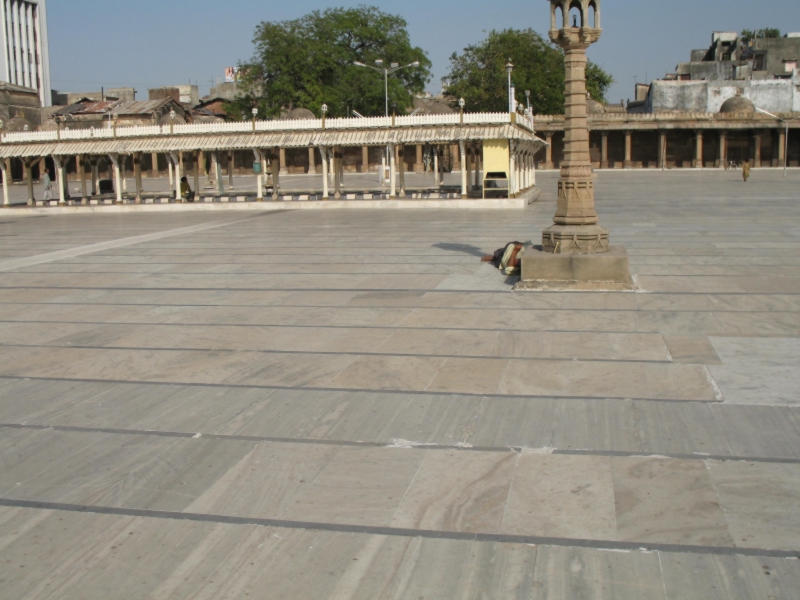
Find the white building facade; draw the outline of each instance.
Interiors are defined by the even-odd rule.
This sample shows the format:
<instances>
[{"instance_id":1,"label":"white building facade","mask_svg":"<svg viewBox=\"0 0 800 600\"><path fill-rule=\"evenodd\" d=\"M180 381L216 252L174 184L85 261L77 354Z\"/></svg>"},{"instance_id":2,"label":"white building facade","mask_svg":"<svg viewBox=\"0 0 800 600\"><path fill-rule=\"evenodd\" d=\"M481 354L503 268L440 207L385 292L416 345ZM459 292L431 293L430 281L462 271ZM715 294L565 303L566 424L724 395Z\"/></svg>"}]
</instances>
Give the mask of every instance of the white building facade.
<instances>
[{"instance_id":1,"label":"white building facade","mask_svg":"<svg viewBox=\"0 0 800 600\"><path fill-rule=\"evenodd\" d=\"M51 106L52 102L47 27L46 7L45 0L0 0L0 18L2 25L0 32L3 49L2 57L4 62L0 69L0 78L9 83L38 90L42 106Z\"/></svg>"}]
</instances>

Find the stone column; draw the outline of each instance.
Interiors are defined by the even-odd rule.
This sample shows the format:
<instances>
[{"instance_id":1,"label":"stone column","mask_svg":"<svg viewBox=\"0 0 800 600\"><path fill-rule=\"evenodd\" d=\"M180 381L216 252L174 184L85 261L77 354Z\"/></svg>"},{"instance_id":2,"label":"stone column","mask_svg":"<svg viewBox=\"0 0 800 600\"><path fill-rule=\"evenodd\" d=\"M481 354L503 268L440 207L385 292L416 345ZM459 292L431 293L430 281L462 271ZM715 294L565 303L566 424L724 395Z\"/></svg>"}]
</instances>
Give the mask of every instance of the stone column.
<instances>
[{"instance_id":1,"label":"stone column","mask_svg":"<svg viewBox=\"0 0 800 600\"><path fill-rule=\"evenodd\" d=\"M406 167L404 158L405 148L402 144L398 146L399 166L398 164L399 172L399 190L401 198L405 198L406 193L405 184L405 176L404 178Z\"/></svg>"},{"instance_id":2,"label":"stone column","mask_svg":"<svg viewBox=\"0 0 800 600\"><path fill-rule=\"evenodd\" d=\"M273 180L273 186L272 201L278 201L280 188L280 162L279 158L280 152L276 152L273 149L271 157L271 169Z\"/></svg>"},{"instance_id":3,"label":"stone column","mask_svg":"<svg viewBox=\"0 0 800 600\"><path fill-rule=\"evenodd\" d=\"M362 146L362 158L361 173L369 173L369 146Z\"/></svg>"},{"instance_id":4,"label":"stone column","mask_svg":"<svg viewBox=\"0 0 800 600\"><path fill-rule=\"evenodd\" d=\"M322 198L324 200L329 200L329 191L328 168L329 163L327 153L328 155L328 148L321 146L319 148L321 156L322 174L323 183Z\"/></svg>"},{"instance_id":5,"label":"stone column","mask_svg":"<svg viewBox=\"0 0 800 600\"><path fill-rule=\"evenodd\" d=\"M120 159L119 155L114 154L110 154L109 157L113 167L116 197L115 202L117 204L122 204L123 202L122 198L121 177ZM176 162L176 169L177 173L176 177L176 181L179 181L180 177L180 166ZM178 189L177 194L180 195L180 187L178 184L177 189Z\"/></svg>"},{"instance_id":6,"label":"stone column","mask_svg":"<svg viewBox=\"0 0 800 600\"><path fill-rule=\"evenodd\" d=\"M754 151L753 168L759 168L762 166L762 162L761 158L762 154L761 148L762 142L762 133L759 131L755 132L753 137L754 141Z\"/></svg>"},{"instance_id":7,"label":"stone column","mask_svg":"<svg viewBox=\"0 0 800 600\"><path fill-rule=\"evenodd\" d=\"M477 189L480 185L481 157L481 152L479 148L475 146L474 153L474 183L473 188Z\"/></svg>"},{"instance_id":8,"label":"stone column","mask_svg":"<svg viewBox=\"0 0 800 600\"><path fill-rule=\"evenodd\" d=\"M316 174L315 154L315 150L313 146L308 148L308 159L309 163L308 174Z\"/></svg>"},{"instance_id":9,"label":"stone column","mask_svg":"<svg viewBox=\"0 0 800 600\"><path fill-rule=\"evenodd\" d=\"M395 147L392 143L390 146L390 151L389 155L390 161L389 169L390 173L390 195L389 193L390 200L396 198L396 180L395 176L396 170L396 152Z\"/></svg>"},{"instance_id":10,"label":"stone column","mask_svg":"<svg viewBox=\"0 0 800 600\"><path fill-rule=\"evenodd\" d=\"M194 184L193 191L195 195L195 201L201 202L200 191L200 161L202 157L202 151L198 151L194 153L193 183ZM140 178L137 184L137 195L140 196L141 190L141 182ZM141 201L140 197L137 200L137 202ZM139 178L142 176L139 173Z\"/></svg>"},{"instance_id":11,"label":"stone column","mask_svg":"<svg viewBox=\"0 0 800 600\"><path fill-rule=\"evenodd\" d=\"M7 159L0 159L0 169L2 177L3 193L3 207L9 207L10 205L8 183L8 179L10 175L10 161Z\"/></svg>"},{"instance_id":12,"label":"stone column","mask_svg":"<svg viewBox=\"0 0 800 600\"><path fill-rule=\"evenodd\" d=\"M780 129L778 132L778 157L777 166L782 167L786 160L786 134L785 129Z\"/></svg>"},{"instance_id":13,"label":"stone column","mask_svg":"<svg viewBox=\"0 0 800 600\"><path fill-rule=\"evenodd\" d=\"M280 166L279 175L288 175L288 169L286 163L286 152L285 148L280 148L279 153L280 162Z\"/></svg>"},{"instance_id":14,"label":"stone column","mask_svg":"<svg viewBox=\"0 0 800 600\"><path fill-rule=\"evenodd\" d=\"M608 136L609 134L607 131L601 132L601 154L600 169L608 169L609 165L608 156Z\"/></svg>"},{"instance_id":15,"label":"stone column","mask_svg":"<svg viewBox=\"0 0 800 600\"><path fill-rule=\"evenodd\" d=\"M91 163L92 185L92 196L99 194L99 176L98 157L93 157L89 159Z\"/></svg>"},{"instance_id":16,"label":"stone column","mask_svg":"<svg viewBox=\"0 0 800 600\"><path fill-rule=\"evenodd\" d=\"M623 165L623 169L632 169L632 131L625 131L625 155Z\"/></svg>"},{"instance_id":17,"label":"stone column","mask_svg":"<svg viewBox=\"0 0 800 600\"><path fill-rule=\"evenodd\" d=\"M414 171L417 173L421 173L424 172L423 153L423 145L416 145L416 159L414 167Z\"/></svg>"},{"instance_id":18,"label":"stone column","mask_svg":"<svg viewBox=\"0 0 800 600\"><path fill-rule=\"evenodd\" d=\"M28 197L28 206L35 206L36 202L34 194L33 184L32 169L32 162L28 159L22 159L24 167L25 178L27 183ZM53 180L57 182L59 180L54 177Z\"/></svg>"},{"instance_id":19,"label":"stone column","mask_svg":"<svg viewBox=\"0 0 800 600\"><path fill-rule=\"evenodd\" d=\"M65 175L66 159L58 156L53 156L56 169L56 179L59 183L59 196L58 205L62 206L66 205L66 196L64 182L65 184ZM117 196L119 200L121 193L119 189L117 189ZM115 164L117 173L119 172L118 165ZM117 178L117 184L119 184L119 178Z\"/></svg>"},{"instance_id":20,"label":"stone column","mask_svg":"<svg viewBox=\"0 0 800 600\"><path fill-rule=\"evenodd\" d=\"M696 131L696 150L695 159L693 162L693 167L698 168L704 168L703 157L703 131Z\"/></svg>"},{"instance_id":21,"label":"stone column","mask_svg":"<svg viewBox=\"0 0 800 600\"><path fill-rule=\"evenodd\" d=\"M341 152L340 148L336 147L333 153L333 159L332 164L334 179L334 199L341 199L341 172L340 168Z\"/></svg>"},{"instance_id":22,"label":"stone column","mask_svg":"<svg viewBox=\"0 0 800 600\"><path fill-rule=\"evenodd\" d=\"M510 161L509 168L509 197L512 198L515 196L517 189L517 176L516 153L516 149L513 141L509 141L509 157Z\"/></svg>"},{"instance_id":23,"label":"stone column","mask_svg":"<svg viewBox=\"0 0 800 600\"><path fill-rule=\"evenodd\" d=\"M159 176L158 161L158 153L151 153L151 168L149 174L149 178L155 178Z\"/></svg>"},{"instance_id":24,"label":"stone column","mask_svg":"<svg viewBox=\"0 0 800 600\"><path fill-rule=\"evenodd\" d=\"M262 165L262 170L256 176L256 202L263 202L264 199L263 194L264 187L263 182L264 173L263 170L263 161L261 151L257 149L253 150L254 157L254 161Z\"/></svg>"},{"instance_id":25,"label":"stone column","mask_svg":"<svg viewBox=\"0 0 800 600\"><path fill-rule=\"evenodd\" d=\"M658 167L662 170L667 168L667 139L665 131L659 131L659 137L658 160Z\"/></svg>"},{"instance_id":26,"label":"stone column","mask_svg":"<svg viewBox=\"0 0 800 600\"><path fill-rule=\"evenodd\" d=\"M459 148L461 180L461 192L462 198L468 198L468 190L467 188L468 184L467 173L466 169L467 169L466 147L463 140L459 142Z\"/></svg>"},{"instance_id":27,"label":"stone column","mask_svg":"<svg viewBox=\"0 0 800 600\"><path fill-rule=\"evenodd\" d=\"M546 135L547 144L545 151L545 163L544 168L549 170L554 169L554 165L552 157L552 145L553 133L549 131Z\"/></svg>"},{"instance_id":28,"label":"stone column","mask_svg":"<svg viewBox=\"0 0 800 600\"><path fill-rule=\"evenodd\" d=\"M581 254L608 252L609 232L598 224L594 195L594 177L590 156L586 84L587 48L601 37L602 29L586 27L557 29L553 27L549 33L551 40L565 50L565 138L564 161L561 165L561 175L558 185L557 209L554 218L554 225L543 232L543 251L552 253Z\"/></svg>"},{"instance_id":29,"label":"stone column","mask_svg":"<svg viewBox=\"0 0 800 600\"><path fill-rule=\"evenodd\" d=\"M81 186L81 204L85 205L88 203L87 190L86 180L85 157L83 156L78 156L76 159L79 171Z\"/></svg>"},{"instance_id":30,"label":"stone column","mask_svg":"<svg viewBox=\"0 0 800 600\"><path fill-rule=\"evenodd\" d=\"M133 157L134 167L134 175L136 192L135 199L135 204L140 204L142 200L142 180L141 157L141 153L135 153ZM195 185L197 188L197 176L196 174L195 179ZM197 168L196 167L195 172L197 174ZM84 197L85 195L85 188L84 190Z\"/></svg>"},{"instance_id":31,"label":"stone column","mask_svg":"<svg viewBox=\"0 0 800 600\"><path fill-rule=\"evenodd\" d=\"M720 134L719 149L719 156L717 162L717 167L722 168L727 168L727 133L721 130Z\"/></svg>"}]
</instances>

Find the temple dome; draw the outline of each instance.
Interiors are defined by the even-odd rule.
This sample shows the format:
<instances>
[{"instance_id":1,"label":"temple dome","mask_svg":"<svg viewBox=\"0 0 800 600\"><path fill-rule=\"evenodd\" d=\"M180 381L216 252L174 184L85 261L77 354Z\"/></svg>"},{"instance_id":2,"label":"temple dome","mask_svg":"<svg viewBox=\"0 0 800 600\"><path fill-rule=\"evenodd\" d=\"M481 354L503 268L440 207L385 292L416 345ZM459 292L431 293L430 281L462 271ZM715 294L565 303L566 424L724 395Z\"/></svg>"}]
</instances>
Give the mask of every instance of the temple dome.
<instances>
[{"instance_id":1,"label":"temple dome","mask_svg":"<svg viewBox=\"0 0 800 600\"><path fill-rule=\"evenodd\" d=\"M587 110L588 114L604 114L606 111L604 105L589 97L587 97Z\"/></svg>"},{"instance_id":2,"label":"temple dome","mask_svg":"<svg viewBox=\"0 0 800 600\"><path fill-rule=\"evenodd\" d=\"M755 106L752 101L745 97L740 95L738 95L725 101L720 108L720 113L755 113Z\"/></svg>"},{"instance_id":3,"label":"temple dome","mask_svg":"<svg viewBox=\"0 0 800 600\"><path fill-rule=\"evenodd\" d=\"M305 108L296 108L281 114L281 120L294 120L317 119L313 112Z\"/></svg>"}]
</instances>

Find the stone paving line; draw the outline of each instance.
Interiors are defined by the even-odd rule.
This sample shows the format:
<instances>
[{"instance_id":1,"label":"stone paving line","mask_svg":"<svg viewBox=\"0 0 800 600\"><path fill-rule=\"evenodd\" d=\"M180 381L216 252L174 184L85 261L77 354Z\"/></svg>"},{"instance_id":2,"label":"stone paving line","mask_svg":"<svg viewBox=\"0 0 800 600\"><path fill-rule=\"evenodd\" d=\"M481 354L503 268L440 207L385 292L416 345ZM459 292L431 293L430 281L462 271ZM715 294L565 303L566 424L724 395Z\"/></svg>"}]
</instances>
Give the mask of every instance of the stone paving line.
<instances>
[{"instance_id":1,"label":"stone paving line","mask_svg":"<svg viewBox=\"0 0 800 600\"><path fill-rule=\"evenodd\" d=\"M19 265L3 272L0 285L0 559L14 575L3 583L5 592L19 598L65 597L242 597L268 588L274 597L389 598L449 597L568 598L793 598L800 583L800 402L796 395L800 357L797 172L787 179L763 170L745 187L733 173L599 173L598 204L602 221L628 250L643 293L508 293L512 282L477 260L511 239L528 240L550 222L556 173L539 175L546 194L526 211L276 214L231 223L212 214L18 217L0 213L0 262Z\"/></svg>"}]
</instances>

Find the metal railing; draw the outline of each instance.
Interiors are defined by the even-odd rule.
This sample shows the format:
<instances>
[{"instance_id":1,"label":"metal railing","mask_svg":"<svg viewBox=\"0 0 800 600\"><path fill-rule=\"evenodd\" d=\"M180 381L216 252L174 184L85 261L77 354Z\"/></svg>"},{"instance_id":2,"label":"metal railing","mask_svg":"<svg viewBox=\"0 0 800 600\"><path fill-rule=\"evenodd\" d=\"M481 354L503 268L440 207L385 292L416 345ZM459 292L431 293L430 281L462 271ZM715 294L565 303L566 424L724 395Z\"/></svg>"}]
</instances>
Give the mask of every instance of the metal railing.
<instances>
[{"instance_id":1,"label":"metal railing","mask_svg":"<svg viewBox=\"0 0 800 600\"><path fill-rule=\"evenodd\" d=\"M118 123L116 127L77 129L66 127L59 130L2 133L0 141L7 143L53 142L62 141L143 137L265 132L319 130L376 129L383 128L467 125L493 125L514 123L532 132L534 128L534 122L526 116L518 114L502 113L454 113L454 114L353 118L295 120L274 120L204 123L140 126L125 126Z\"/></svg>"}]
</instances>

